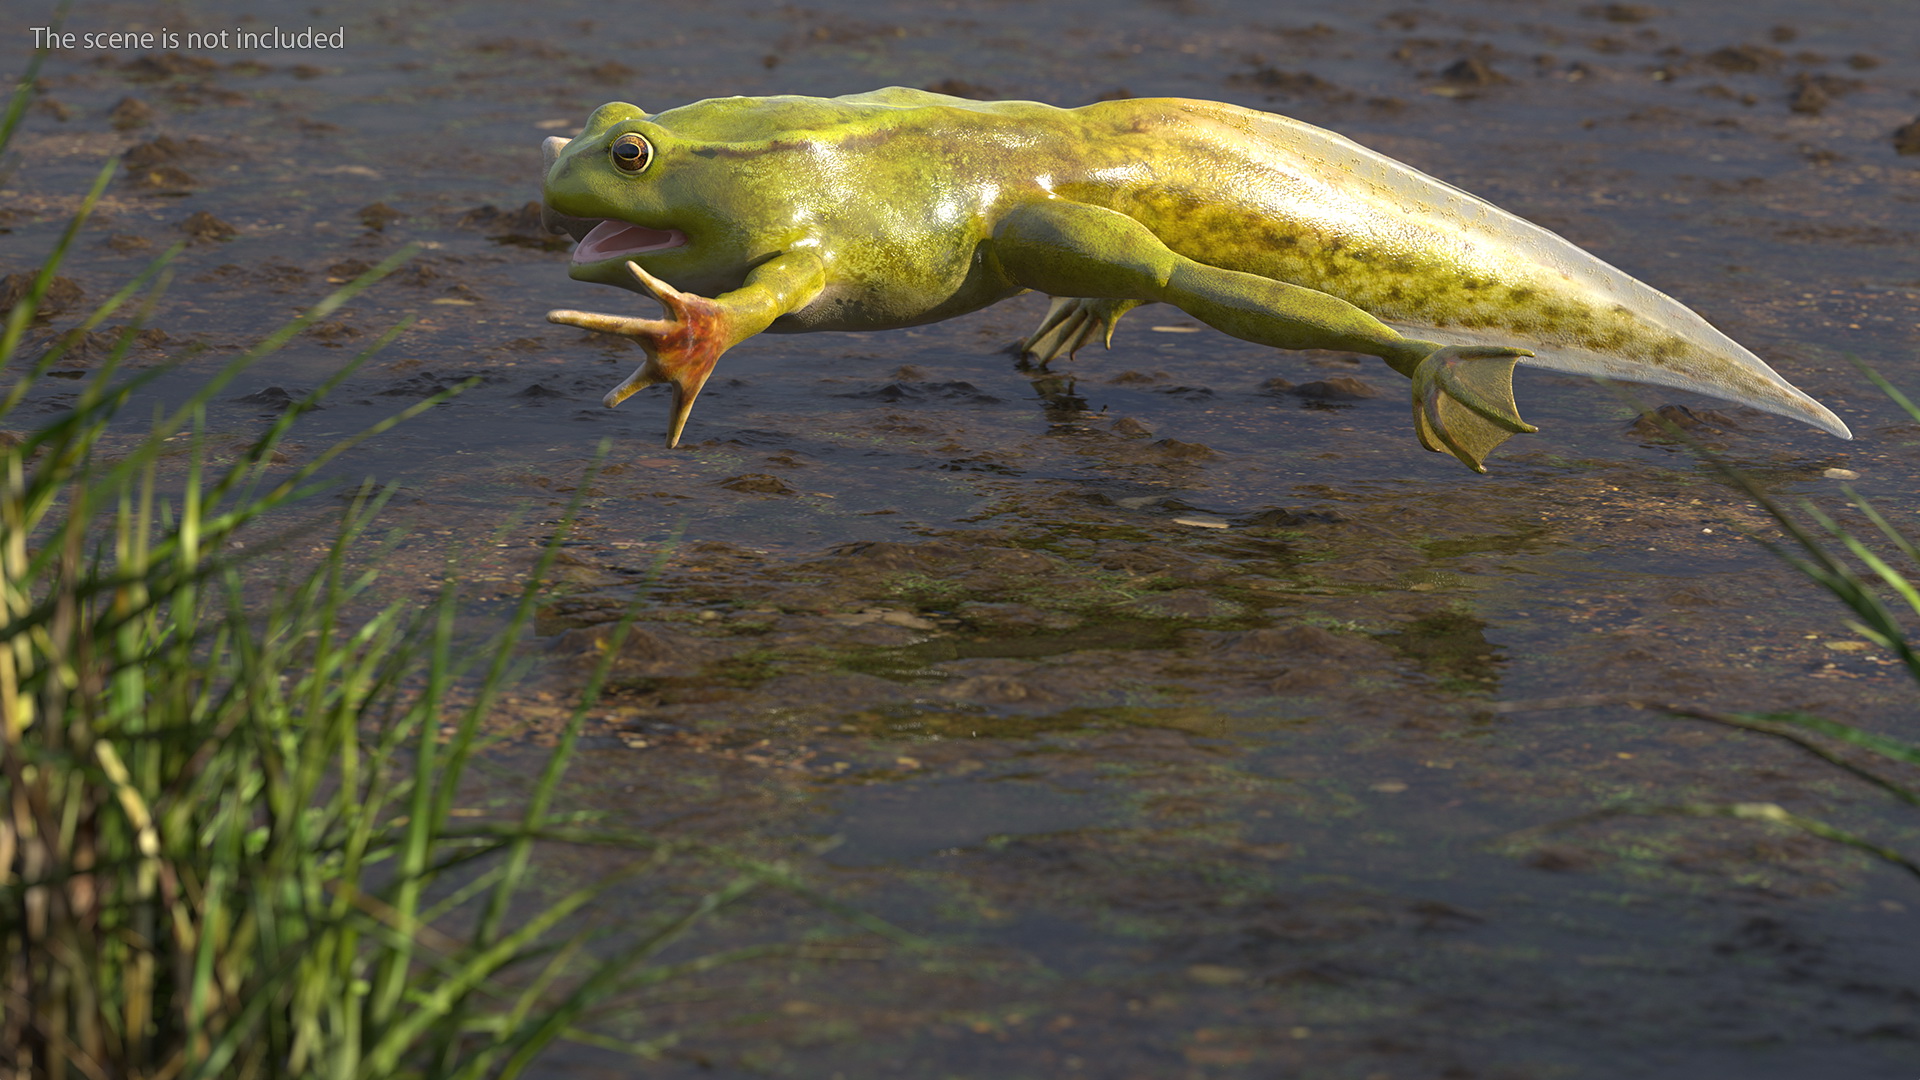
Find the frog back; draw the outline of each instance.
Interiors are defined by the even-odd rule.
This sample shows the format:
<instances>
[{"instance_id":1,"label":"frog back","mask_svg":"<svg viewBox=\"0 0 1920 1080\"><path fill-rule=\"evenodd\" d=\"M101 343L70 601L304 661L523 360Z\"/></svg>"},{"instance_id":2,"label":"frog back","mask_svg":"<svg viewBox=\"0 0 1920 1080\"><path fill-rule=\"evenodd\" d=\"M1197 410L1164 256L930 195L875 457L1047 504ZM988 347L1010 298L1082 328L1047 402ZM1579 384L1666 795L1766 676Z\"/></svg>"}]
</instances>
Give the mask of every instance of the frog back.
<instances>
[{"instance_id":1,"label":"frog back","mask_svg":"<svg viewBox=\"0 0 1920 1080\"><path fill-rule=\"evenodd\" d=\"M981 257L981 248L1005 206L1045 196L1044 176L1062 166L1057 153L1077 128L1069 111L1033 102L983 102L899 87L836 98L786 96L710 99L647 118L670 137L663 147L673 190L664 200L721 223L731 239L726 265L743 268L794 246L811 246L827 264L828 284L813 304L778 321L770 330L871 329L933 322L977 309L1020 291Z\"/></svg>"}]
</instances>

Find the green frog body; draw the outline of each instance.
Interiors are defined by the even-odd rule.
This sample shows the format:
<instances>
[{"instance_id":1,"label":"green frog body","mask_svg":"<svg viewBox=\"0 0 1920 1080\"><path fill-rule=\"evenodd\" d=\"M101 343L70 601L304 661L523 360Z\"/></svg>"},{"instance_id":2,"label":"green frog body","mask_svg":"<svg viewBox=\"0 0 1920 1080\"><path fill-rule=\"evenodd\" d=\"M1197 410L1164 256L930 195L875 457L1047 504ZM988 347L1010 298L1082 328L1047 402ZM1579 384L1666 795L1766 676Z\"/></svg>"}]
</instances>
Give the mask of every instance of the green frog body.
<instances>
[{"instance_id":1,"label":"green frog body","mask_svg":"<svg viewBox=\"0 0 1920 1080\"><path fill-rule=\"evenodd\" d=\"M1340 349L1378 356L1413 382L1415 432L1429 449L1447 451L1480 472L1487 453L1513 434L1535 430L1519 418L1510 381L1515 364L1679 387L1766 409L1850 438L1841 420L1684 306L1545 230L1332 132L1283 117L1216 102L1133 98L1066 110L1034 102L982 102L896 87L845 97L717 98L650 115L628 103L602 105L573 140L548 139L544 205L548 227L574 235L571 277L649 293L667 308L662 320L555 310L549 320L634 336L648 360L606 396L609 407L656 381L672 384L671 446L721 353L756 333L900 328L963 315L1029 289L1052 295L1053 307L1023 348L1043 363L1112 334L1119 316L1141 303L1168 302L1221 332L1281 349Z\"/></svg>"}]
</instances>

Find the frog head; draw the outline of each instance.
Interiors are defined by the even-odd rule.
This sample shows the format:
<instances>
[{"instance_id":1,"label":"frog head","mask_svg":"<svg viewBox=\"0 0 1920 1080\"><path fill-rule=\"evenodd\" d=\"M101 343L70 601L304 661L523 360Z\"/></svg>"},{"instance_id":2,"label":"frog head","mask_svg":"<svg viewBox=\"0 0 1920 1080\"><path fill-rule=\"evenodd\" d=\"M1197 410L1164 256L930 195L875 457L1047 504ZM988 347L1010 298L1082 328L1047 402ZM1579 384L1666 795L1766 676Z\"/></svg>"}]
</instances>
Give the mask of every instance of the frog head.
<instances>
[{"instance_id":1,"label":"frog head","mask_svg":"<svg viewBox=\"0 0 1920 1080\"><path fill-rule=\"evenodd\" d=\"M542 146L548 163L543 188L543 221L552 232L569 234L577 241L569 271L571 278L636 289L626 263L634 260L661 277L684 282L693 288L731 287L752 256L741 242L741 225L729 215L725 199L713 199L714 169L699 155L699 144L675 136L636 105L616 101L597 108L574 139L548 138Z\"/></svg>"}]
</instances>

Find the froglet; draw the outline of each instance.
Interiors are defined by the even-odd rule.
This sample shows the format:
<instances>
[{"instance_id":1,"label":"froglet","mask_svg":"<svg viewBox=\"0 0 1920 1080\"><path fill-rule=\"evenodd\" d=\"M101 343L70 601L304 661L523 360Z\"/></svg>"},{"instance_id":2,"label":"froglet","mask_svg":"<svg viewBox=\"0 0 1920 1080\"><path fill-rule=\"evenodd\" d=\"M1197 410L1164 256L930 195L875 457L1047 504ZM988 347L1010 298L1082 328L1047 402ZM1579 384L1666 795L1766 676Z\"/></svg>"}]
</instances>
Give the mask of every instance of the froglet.
<instances>
[{"instance_id":1,"label":"froglet","mask_svg":"<svg viewBox=\"0 0 1920 1080\"><path fill-rule=\"evenodd\" d=\"M1842 420L1685 306L1546 230L1333 132L1277 115L1210 101L1159 98L1107 101L1069 110L1027 101L984 102L895 87L841 97L737 97L706 100L654 114L618 101L597 108L574 139L547 138L543 204L547 227L575 237L570 276L650 294L666 308L659 320L560 309L548 320L637 338L648 358L605 397L609 407L654 382L672 384L668 445L677 445L694 402L723 352L759 333L902 328L963 315L1030 289L1055 298L1023 350L1043 364L1098 339L1110 344L1119 317L1140 304L1164 302L1227 334L1274 348L1344 350L1377 356L1412 382L1414 428L1422 444L1484 472L1486 455L1513 434L1537 430L1520 418L1511 387L1515 364L1689 389L1784 415L1850 439Z\"/></svg>"}]
</instances>

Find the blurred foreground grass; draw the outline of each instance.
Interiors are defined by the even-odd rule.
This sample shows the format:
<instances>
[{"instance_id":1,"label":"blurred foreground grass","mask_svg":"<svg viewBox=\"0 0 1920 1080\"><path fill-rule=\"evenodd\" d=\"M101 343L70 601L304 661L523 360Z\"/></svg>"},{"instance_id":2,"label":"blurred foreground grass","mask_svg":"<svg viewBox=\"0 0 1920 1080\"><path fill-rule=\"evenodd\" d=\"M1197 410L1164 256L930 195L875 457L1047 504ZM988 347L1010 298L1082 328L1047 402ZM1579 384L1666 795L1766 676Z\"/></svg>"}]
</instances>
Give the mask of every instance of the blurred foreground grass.
<instances>
[{"instance_id":1,"label":"blurred foreground grass","mask_svg":"<svg viewBox=\"0 0 1920 1080\"><path fill-rule=\"evenodd\" d=\"M117 414L161 369L125 374L119 366L167 282L170 251L92 312L78 329L91 334L120 314L114 347L59 415L27 417L29 398L79 336L70 332L28 363L26 336L68 250L113 173L109 164L5 321L0 353L0 707L0 1078L513 1077L557 1038L655 1055L672 1035L622 1042L591 1029L595 1009L636 988L779 948L765 944L665 963L657 955L706 916L765 883L806 893L782 868L716 850L601 830L551 811L577 732L633 615L622 621L524 807L493 821L456 807L486 714L513 673L512 655L574 511L547 545L508 624L483 647L455 643L456 594L449 584L432 604L375 602L369 531L391 491L365 486L349 499L321 555L263 587L266 517L319 490L318 473L342 452L458 392L435 395L290 467L275 448L302 415L405 326L393 328L224 466L211 465L200 444L205 408L239 373L397 267L405 251L309 308L130 438ZM684 860L698 860L708 886L620 920L591 919L593 903ZM598 879L554 898L548 881L532 901L534 847L545 842L608 847ZM0 154L17 125L35 73L29 69L0 125Z\"/></svg>"}]
</instances>

